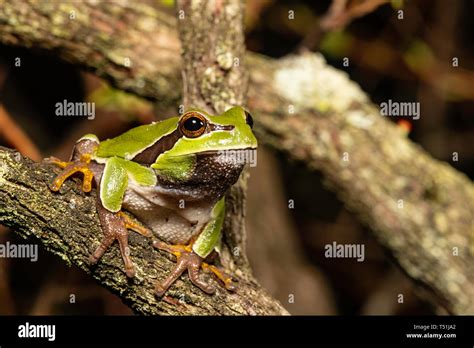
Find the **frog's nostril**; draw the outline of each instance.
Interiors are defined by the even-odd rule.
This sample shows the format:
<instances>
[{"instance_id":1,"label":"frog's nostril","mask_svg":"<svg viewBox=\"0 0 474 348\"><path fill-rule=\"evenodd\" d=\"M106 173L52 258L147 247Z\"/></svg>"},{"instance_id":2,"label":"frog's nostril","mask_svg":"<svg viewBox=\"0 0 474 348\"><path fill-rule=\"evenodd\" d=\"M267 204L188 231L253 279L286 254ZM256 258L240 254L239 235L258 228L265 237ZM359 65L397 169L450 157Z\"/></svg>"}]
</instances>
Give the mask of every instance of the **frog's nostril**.
<instances>
[{"instance_id":1,"label":"frog's nostril","mask_svg":"<svg viewBox=\"0 0 474 348\"><path fill-rule=\"evenodd\" d=\"M252 117L250 113L246 111L245 110L246 119L246 123L251 127L249 128L253 128L253 126L254 122Z\"/></svg>"}]
</instances>

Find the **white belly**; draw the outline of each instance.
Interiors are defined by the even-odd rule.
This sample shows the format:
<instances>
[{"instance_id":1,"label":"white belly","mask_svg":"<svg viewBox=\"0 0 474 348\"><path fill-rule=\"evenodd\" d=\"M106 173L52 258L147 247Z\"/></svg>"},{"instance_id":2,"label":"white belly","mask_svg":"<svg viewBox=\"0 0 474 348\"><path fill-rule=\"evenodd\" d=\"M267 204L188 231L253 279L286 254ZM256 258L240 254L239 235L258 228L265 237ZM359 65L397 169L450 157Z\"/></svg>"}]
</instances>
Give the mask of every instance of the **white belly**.
<instances>
[{"instance_id":1,"label":"white belly","mask_svg":"<svg viewBox=\"0 0 474 348\"><path fill-rule=\"evenodd\" d=\"M187 244L195 236L200 233L203 228L210 218L210 213L215 202L195 201L185 201L175 197L168 192L164 192L159 186L151 187L140 186L129 183L123 202L123 208L133 214L140 221L150 228L156 236L167 243L178 244Z\"/></svg>"}]
</instances>

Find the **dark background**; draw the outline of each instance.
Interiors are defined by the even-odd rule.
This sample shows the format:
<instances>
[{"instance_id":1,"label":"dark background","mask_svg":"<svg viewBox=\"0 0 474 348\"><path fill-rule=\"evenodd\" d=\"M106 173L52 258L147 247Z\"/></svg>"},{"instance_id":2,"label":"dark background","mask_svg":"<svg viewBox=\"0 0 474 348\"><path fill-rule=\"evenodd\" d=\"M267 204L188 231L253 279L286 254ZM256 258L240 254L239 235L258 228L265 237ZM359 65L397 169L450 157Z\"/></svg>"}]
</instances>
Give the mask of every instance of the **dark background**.
<instances>
[{"instance_id":1,"label":"dark background","mask_svg":"<svg viewBox=\"0 0 474 348\"><path fill-rule=\"evenodd\" d=\"M421 119L415 121L409 120L409 137L423 147L435 158L444 161L473 178L474 174L474 51L473 1L417 0L403 2L403 21L397 18L397 9L390 4L383 5L361 17L348 22L346 28L321 28L321 23L330 5L330 1L288 1L252 0L247 2L246 35L248 49L276 58L305 50L320 51L331 65L348 73L378 105L389 99L400 101L419 101L421 105ZM294 199L298 204L296 208L286 212L291 232L292 255L297 255L297 268L275 269L252 242L252 233L258 233L258 213L252 211L248 222L249 238L249 255L258 278L283 304L290 312L297 314L434 314L442 311L427 304L402 272L390 262L390 258L329 190L325 190L320 175L307 171L302 164L290 162L280 154L265 150L260 158L278 171L273 178L262 177L266 172L251 170L251 187L261 180L270 180L285 199ZM92 131L104 138L111 137L131 127L155 119L151 111L145 108L136 114L123 114L113 110L96 110L96 119L90 122L84 118L54 117L54 106L59 100L82 101L98 88L106 88L100 80L39 51L0 46L0 100L13 122L29 136L33 145L21 144L13 137L9 123L0 122L0 145L15 147L22 145L25 153L37 159L54 154L65 159L75 140L83 134ZM0 314L131 314L130 310L118 298L99 286L84 273L39 249L39 260L35 264L27 260L0 259ZM361 263L350 260L325 259L324 245L333 241L344 243L364 243L366 247L366 261ZM0 242L25 243L3 226L0 230ZM249 210L258 208L258 196L256 190L249 189ZM21 57L22 68L14 67L15 57ZM459 67L452 67L452 57L459 58ZM404 303L397 303L397 294L404 294ZM289 10L295 11L295 20L288 20ZM452 161L453 152L459 152L459 161ZM342 63L345 56L351 63L346 68ZM75 303L70 302L71 294L75 294ZM356 6L359 1L350 1L350 6Z\"/></svg>"}]
</instances>

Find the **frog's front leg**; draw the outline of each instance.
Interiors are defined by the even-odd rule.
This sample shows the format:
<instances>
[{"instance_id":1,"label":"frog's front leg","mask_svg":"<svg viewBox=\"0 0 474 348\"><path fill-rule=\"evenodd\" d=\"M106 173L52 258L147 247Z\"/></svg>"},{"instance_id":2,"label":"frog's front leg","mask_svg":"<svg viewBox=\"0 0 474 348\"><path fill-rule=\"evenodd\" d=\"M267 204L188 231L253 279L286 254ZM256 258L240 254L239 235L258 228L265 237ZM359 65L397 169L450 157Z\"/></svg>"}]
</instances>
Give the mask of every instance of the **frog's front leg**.
<instances>
[{"instance_id":1,"label":"frog's front leg","mask_svg":"<svg viewBox=\"0 0 474 348\"><path fill-rule=\"evenodd\" d=\"M94 173L90 167L91 157L96 150L99 144L99 142L97 138L91 135L89 135L78 140L73 149L69 163L62 161L55 157L50 157L44 160L45 162L54 164L62 168L64 170L58 175L57 175L50 186L51 191L57 192L68 178L76 173L81 172L83 175L83 183L82 188L84 192L90 192L92 187L92 181L94 178Z\"/></svg>"},{"instance_id":2,"label":"frog's front leg","mask_svg":"<svg viewBox=\"0 0 474 348\"><path fill-rule=\"evenodd\" d=\"M97 195L96 202L97 210L104 236L98 248L93 252L89 258L90 264L95 264L115 240L118 241L121 255L123 259L127 276L133 277L135 273L133 262L131 261L128 243L128 228L147 237L152 237L151 231L129 215L121 211L121 198L126 188L126 182L127 174L121 168L121 160L117 158L113 158L107 162L106 166L90 161L100 143L95 136L89 135L78 140L74 148L69 162L65 162L53 157L46 159L47 162L55 164L64 169L61 173L57 175L50 187L54 191L59 191L64 181L77 172L83 173L83 192L91 191L92 179L99 189L105 176L106 180L104 182L111 192L101 189L102 195Z\"/></svg>"},{"instance_id":3,"label":"frog's front leg","mask_svg":"<svg viewBox=\"0 0 474 348\"><path fill-rule=\"evenodd\" d=\"M177 264L168 276L163 282L157 282L155 286L155 293L158 297L162 297L172 284L187 270L191 282L206 293L211 294L215 293L215 288L200 278L200 272L201 268L206 272L212 272L218 279L222 281L227 290L231 291L235 290L231 277L215 266L205 263L204 260L216 247L220 240L221 233L225 212L225 206L224 197L215 204L211 213L211 217L196 240L187 245L169 245L160 241L154 241L153 246L158 249L166 251L176 256L177 260Z\"/></svg>"}]
</instances>

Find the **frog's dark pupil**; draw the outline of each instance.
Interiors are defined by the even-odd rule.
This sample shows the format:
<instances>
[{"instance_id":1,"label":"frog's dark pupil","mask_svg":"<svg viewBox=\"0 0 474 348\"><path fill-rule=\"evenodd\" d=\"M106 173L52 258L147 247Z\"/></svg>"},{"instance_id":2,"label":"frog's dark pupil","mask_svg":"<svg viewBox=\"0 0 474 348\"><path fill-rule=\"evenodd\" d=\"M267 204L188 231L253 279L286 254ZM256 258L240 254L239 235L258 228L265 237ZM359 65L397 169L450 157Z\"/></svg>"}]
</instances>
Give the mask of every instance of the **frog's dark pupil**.
<instances>
[{"instance_id":1,"label":"frog's dark pupil","mask_svg":"<svg viewBox=\"0 0 474 348\"><path fill-rule=\"evenodd\" d=\"M194 132L200 130L203 126L204 128L204 122L200 119L196 117L191 117L184 122L184 128L188 131Z\"/></svg>"},{"instance_id":2,"label":"frog's dark pupil","mask_svg":"<svg viewBox=\"0 0 474 348\"><path fill-rule=\"evenodd\" d=\"M245 112L246 116L246 123L251 127L249 128L253 128L253 124L254 124L252 116L247 111Z\"/></svg>"}]
</instances>

